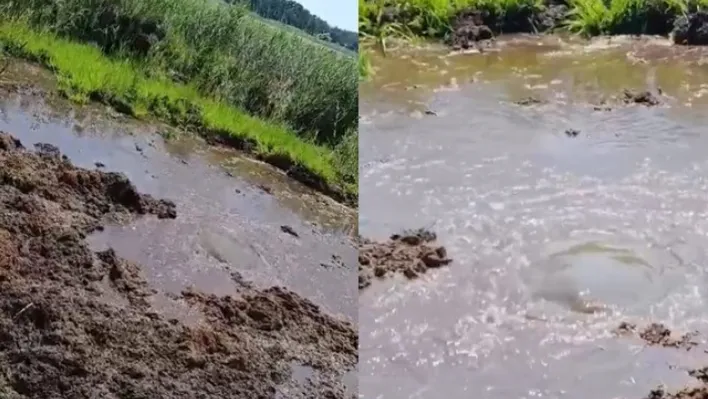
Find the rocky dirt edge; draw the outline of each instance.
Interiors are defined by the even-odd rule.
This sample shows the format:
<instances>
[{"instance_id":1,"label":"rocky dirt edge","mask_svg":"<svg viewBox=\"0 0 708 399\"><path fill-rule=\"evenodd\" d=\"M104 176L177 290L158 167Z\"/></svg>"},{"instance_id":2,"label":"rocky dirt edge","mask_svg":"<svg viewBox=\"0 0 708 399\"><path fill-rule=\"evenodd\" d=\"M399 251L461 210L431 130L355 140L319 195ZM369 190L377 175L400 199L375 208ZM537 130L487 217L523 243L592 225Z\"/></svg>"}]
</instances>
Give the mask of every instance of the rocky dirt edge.
<instances>
[{"instance_id":1,"label":"rocky dirt edge","mask_svg":"<svg viewBox=\"0 0 708 399\"><path fill-rule=\"evenodd\" d=\"M359 290L370 286L374 277L381 279L396 274L401 274L409 279L413 279L433 268L438 268L450 264L453 260L447 257L447 249L443 246L438 246L434 244L437 238L436 234L425 229L405 231L399 234L392 235L388 241L380 242L359 238Z\"/></svg>"},{"instance_id":2,"label":"rocky dirt edge","mask_svg":"<svg viewBox=\"0 0 708 399\"><path fill-rule=\"evenodd\" d=\"M93 253L84 239L90 232L99 230L107 218L124 223L139 215L152 214L168 219L177 217L174 203L140 194L124 175L77 168L52 145L38 144L35 151L26 150L20 142L7 133L0 133L0 397L11 399L47 397L87 398L106 397L161 398L274 398L282 387L293 387L291 363L311 366L317 373L306 389L288 389L287 398L345 398L345 390L338 378L357 363L358 336L353 325L322 313L316 305L279 286L261 290L243 283L240 297L220 297L192 291L182 293L180 300L203 313L206 322L195 325L176 319L166 319L149 305L154 292L141 276L140 266L121 259L111 250Z\"/></svg>"}]
</instances>

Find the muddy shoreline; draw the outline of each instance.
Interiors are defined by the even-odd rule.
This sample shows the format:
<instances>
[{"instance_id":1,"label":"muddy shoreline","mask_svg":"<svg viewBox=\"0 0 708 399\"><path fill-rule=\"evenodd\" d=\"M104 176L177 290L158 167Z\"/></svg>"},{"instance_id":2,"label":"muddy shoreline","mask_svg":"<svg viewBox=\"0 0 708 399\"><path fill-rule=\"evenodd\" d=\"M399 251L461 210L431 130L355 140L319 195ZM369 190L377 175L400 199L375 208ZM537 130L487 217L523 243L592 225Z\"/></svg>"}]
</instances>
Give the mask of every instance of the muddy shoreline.
<instances>
[{"instance_id":1,"label":"muddy shoreline","mask_svg":"<svg viewBox=\"0 0 708 399\"><path fill-rule=\"evenodd\" d=\"M0 133L0 209L0 323L0 396L12 398L56 397L89 398L98 396L174 398L271 398L285 390L287 397L346 397L341 375L353 368L357 360L358 333L353 325L323 313L317 305L282 287L259 289L235 276L234 283L241 295L221 297L188 290L172 299L202 314L203 321L195 324L179 318L168 319L149 305L156 292L143 278L140 266L122 259L111 249L93 252L85 240L90 233L102 229L106 222L126 224L140 216L154 215L167 220L179 217L179 211L171 201L140 194L124 174L77 168L55 146L37 143L31 151L8 133ZM315 373L303 385L294 383L292 364L310 367Z\"/></svg>"},{"instance_id":2,"label":"muddy shoreline","mask_svg":"<svg viewBox=\"0 0 708 399\"><path fill-rule=\"evenodd\" d=\"M454 50L462 50L476 48L483 52L485 47L493 46L494 38L501 34L545 34L566 29L571 14L573 10L569 2L562 0L545 0L540 7L524 6L508 10L501 10L493 7L483 8L467 8L456 11L450 16L445 29L426 25L420 21L424 19L425 11L392 2L381 10L381 15L363 15L364 26L370 26L383 31L385 25L397 25L404 26L416 35L441 39ZM703 11L698 7L690 6L686 13L676 11L665 5L649 6L637 18L629 17L606 32L585 32L588 36L609 35L657 35L671 38L675 45L708 45L708 12Z\"/></svg>"}]
</instances>

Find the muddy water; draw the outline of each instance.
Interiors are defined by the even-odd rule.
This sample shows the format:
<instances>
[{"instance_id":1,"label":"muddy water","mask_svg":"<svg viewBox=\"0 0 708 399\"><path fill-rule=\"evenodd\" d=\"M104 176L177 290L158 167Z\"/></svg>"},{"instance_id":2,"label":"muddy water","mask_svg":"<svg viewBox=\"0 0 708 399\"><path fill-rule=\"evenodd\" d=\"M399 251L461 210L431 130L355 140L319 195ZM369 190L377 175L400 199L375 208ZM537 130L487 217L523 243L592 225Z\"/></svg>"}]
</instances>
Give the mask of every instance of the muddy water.
<instances>
[{"instance_id":1,"label":"muddy water","mask_svg":"<svg viewBox=\"0 0 708 399\"><path fill-rule=\"evenodd\" d=\"M706 50L672 48L659 39L617 39L582 43L553 38L542 39L512 38L500 43L501 51L453 56L434 48L375 58L378 74L361 89L361 163L360 229L363 235L380 239L402 228L433 227L455 262L414 282L392 279L376 282L360 295L360 394L365 398L437 398L441 397L510 398L639 398L661 382L675 389L688 381L684 368L708 362L704 351L681 352L641 346L641 342L610 334L621 320L662 322L681 332L695 329L708 334L707 299L708 170L705 89L708 69L702 65ZM620 92L624 88L663 90L664 107L633 106L595 112L591 103ZM512 102L531 95L548 103L523 108ZM580 130L578 137L565 136L565 129Z\"/></svg>"},{"instance_id":2,"label":"muddy water","mask_svg":"<svg viewBox=\"0 0 708 399\"><path fill-rule=\"evenodd\" d=\"M166 311L176 311L176 316L189 317L163 294L180 291L189 285L208 293L229 294L236 292L232 277L235 271L247 280L263 286L283 285L311 299L330 311L352 318L356 315L356 295L354 270L349 270L356 253L347 236L352 227L353 212L292 182L270 167L238 157L238 153L211 148L165 126L136 122L100 107L75 107L53 96L38 94L34 88L23 94L2 93L0 129L12 133L24 143L46 142L57 146L78 166L92 168L99 162L104 170L124 172L140 191L174 200L177 204L179 216L175 221L160 221L153 218L143 218L127 227L112 225L90 239L97 249L112 246L120 256L141 263L150 282L161 293L157 297ZM39 69L26 64L17 64L1 78L4 85L14 81L41 84L44 89L51 90L51 79ZM289 226L298 236L288 234L280 226Z\"/></svg>"}]
</instances>

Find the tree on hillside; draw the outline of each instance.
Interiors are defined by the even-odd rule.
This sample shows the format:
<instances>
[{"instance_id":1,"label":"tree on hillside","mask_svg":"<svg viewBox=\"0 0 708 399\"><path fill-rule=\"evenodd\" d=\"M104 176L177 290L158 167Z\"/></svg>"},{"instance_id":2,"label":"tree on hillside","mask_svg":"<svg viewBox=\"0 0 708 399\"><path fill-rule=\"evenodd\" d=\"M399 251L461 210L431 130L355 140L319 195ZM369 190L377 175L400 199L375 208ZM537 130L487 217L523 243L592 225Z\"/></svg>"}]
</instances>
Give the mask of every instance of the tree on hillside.
<instances>
[{"instance_id":1,"label":"tree on hillside","mask_svg":"<svg viewBox=\"0 0 708 399\"><path fill-rule=\"evenodd\" d=\"M250 7L252 11L265 18L275 20L280 22L300 29L314 36L324 35L328 35L331 41L356 52L358 48L358 38L357 33L330 26L327 22L312 14L300 4L292 0L247 0L247 3Z\"/></svg>"}]
</instances>

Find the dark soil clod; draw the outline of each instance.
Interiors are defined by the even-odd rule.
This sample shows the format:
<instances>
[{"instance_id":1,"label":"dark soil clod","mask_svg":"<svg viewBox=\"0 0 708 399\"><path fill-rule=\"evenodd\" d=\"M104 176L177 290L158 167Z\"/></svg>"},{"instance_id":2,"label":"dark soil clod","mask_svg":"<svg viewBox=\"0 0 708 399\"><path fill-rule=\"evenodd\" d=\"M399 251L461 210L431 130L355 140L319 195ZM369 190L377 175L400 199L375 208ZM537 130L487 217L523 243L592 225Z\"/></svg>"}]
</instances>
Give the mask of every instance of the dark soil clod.
<instances>
[{"instance_id":1,"label":"dark soil clod","mask_svg":"<svg viewBox=\"0 0 708 399\"><path fill-rule=\"evenodd\" d=\"M494 35L492 31L484 22L484 18L489 15L477 10L464 10L455 16L452 26L452 32L449 41L450 45L456 50L474 48L481 41L494 39Z\"/></svg>"},{"instance_id":2,"label":"dark soil clod","mask_svg":"<svg viewBox=\"0 0 708 399\"><path fill-rule=\"evenodd\" d=\"M656 106L661 104L660 100L653 94L649 91L636 91L628 89L624 89L623 94L622 101L626 104L638 104L648 106Z\"/></svg>"},{"instance_id":3,"label":"dark soil clod","mask_svg":"<svg viewBox=\"0 0 708 399\"><path fill-rule=\"evenodd\" d=\"M290 365L294 362L311 367L318 375L305 391L288 390L287 398L346 397L339 376L356 365L358 340L354 325L323 313L315 304L281 287L258 290L234 274L233 279L242 294L237 297L219 297L190 290L172 300L182 300L206 319L197 325L161 316L148 300L155 292L142 277L140 266L122 259L112 250L93 252L84 238L101 227L104 218L127 221L143 213L176 218L175 203L139 193L124 175L75 167L71 162L56 156L58 151L28 151L11 135L0 132L0 318L0 397L18 399L43 398L88 398L267 399L276 397L280 386L294 384Z\"/></svg>"},{"instance_id":4,"label":"dark soil clod","mask_svg":"<svg viewBox=\"0 0 708 399\"><path fill-rule=\"evenodd\" d=\"M294 237L299 238L299 234L291 227L287 225L283 225L280 227L281 231Z\"/></svg>"},{"instance_id":5,"label":"dark soil clod","mask_svg":"<svg viewBox=\"0 0 708 399\"><path fill-rule=\"evenodd\" d=\"M423 229L405 232L391 236L388 242L375 242L361 238L359 257L359 290L368 287L371 283L372 277L382 278L393 273L400 273L410 279L416 278L421 274L426 273L428 269L441 267L451 263L452 259L448 258L445 247L431 245L437 238L434 232Z\"/></svg>"},{"instance_id":6,"label":"dark soil clod","mask_svg":"<svg viewBox=\"0 0 708 399\"><path fill-rule=\"evenodd\" d=\"M674 29L672 33L673 40L675 44L686 45L708 45L708 12L704 11L697 11L699 12L678 17L674 22Z\"/></svg>"},{"instance_id":7,"label":"dark soil clod","mask_svg":"<svg viewBox=\"0 0 708 399\"><path fill-rule=\"evenodd\" d=\"M523 98L517 101L515 101L515 104L521 106L530 106L543 104L546 102L534 96L528 96L530 97Z\"/></svg>"},{"instance_id":8,"label":"dark soil clod","mask_svg":"<svg viewBox=\"0 0 708 399\"><path fill-rule=\"evenodd\" d=\"M565 135L569 137L577 137L580 133L580 131L575 129L569 129L565 130Z\"/></svg>"}]
</instances>

